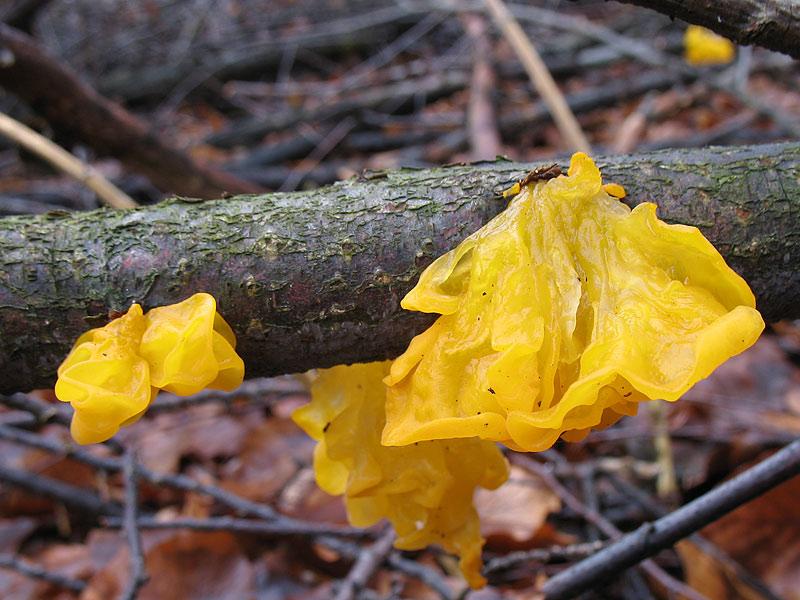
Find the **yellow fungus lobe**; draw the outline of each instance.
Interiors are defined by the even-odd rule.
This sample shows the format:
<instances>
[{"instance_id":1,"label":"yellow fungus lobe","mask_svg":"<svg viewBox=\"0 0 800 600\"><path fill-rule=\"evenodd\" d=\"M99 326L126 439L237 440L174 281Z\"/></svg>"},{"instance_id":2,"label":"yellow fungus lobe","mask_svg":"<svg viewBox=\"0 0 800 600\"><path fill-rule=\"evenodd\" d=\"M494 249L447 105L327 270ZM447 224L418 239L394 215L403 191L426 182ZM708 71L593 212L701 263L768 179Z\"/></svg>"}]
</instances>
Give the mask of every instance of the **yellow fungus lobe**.
<instances>
[{"instance_id":1,"label":"yellow fungus lobe","mask_svg":"<svg viewBox=\"0 0 800 600\"><path fill-rule=\"evenodd\" d=\"M495 444L473 438L429 441L402 447L387 447L380 444L380 433L385 423L384 410L386 387L381 380L389 371L389 361L336 367L322 371L312 385L312 402L296 410L291 417L309 434L319 441L314 454L316 481L325 492L344 495L349 519L353 525L367 527L385 517L391 522L398 535L395 547L408 550L421 549L434 542L460 557L460 567L471 588L480 588L486 583L480 573L482 540L478 515L472 504L473 491L478 486L494 490L508 478L508 465Z\"/></svg>"},{"instance_id":2,"label":"yellow fungus lobe","mask_svg":"<svg viewBox=\"0 0 800 600\"><path fill-rule=\"evenodd\" d=\"M146 328L141 341L140 354L151 365L151 381L154 386L182 396L191 395L205 388L231 391L241 384L244 372L243 360L235 353L235 338L229 326L216 311L215 297L205 293L198 293L180 303L152 309L145 316Z\"/></svg>"},{"instance_id":3,"label":"yellow fungus lobe","mask_svg":"<svg viewBox=\"0 0 800 600\"><path fill-rule=\"evenodd\" d=\"M91 330L79 337L70 353L59 368L55 392L59 400L71 403L75 411L71 425L71 434L78 443L85 444L102 442L114 435L121 426L129 425L141 417L160 389L165 389L185 396L205 388L233 390L243 381L244 364L234 350L236 342L232 330L217 312L214 298L207 294L196 294L179 304L153 309L144 316L140 305L134 303L126 314L112 321L104 327Z\"/></svg>"},{"instance_id":4,"label":"yellow fungus lobe","mask_svg":"<svg viewBox=\"0 0 800 600\"><path fill-rule=\"evenodd\" d=\"M735 45L728 40L701 26L691 25L686 28L684 37L685 59L690 65L706 65L727 64L733 60L735 53Z\"/></svg>"},{"instance_id":5,"label":"yellow fungus lobe","mask_svg":"<svg viewBox=\"0 0 800 600\"><path fill-rule=\"evenodd\" d=\"M406 309L442 314L428 330L414 338L405 353L394 362L387 378L386 423L381 442L394 446L435 439L477 436L528 451L546 450L563 434L567 440L580 440L592 428L608 427L624 415L635 414L638 401L659 398L674 401L728 358L755 343L764 326L750 289L695 227L665 224L656 217L656 206L645 202L632 210L604 191L599 170L587 155L580 153L573 155L568 175L523 186L504 212L427 268L401 304Z\"/></svg>"},{"instance_id":6,"label":"yellow fungus lobe","mask_svg":"<svg viewBox=\"0 0 800 600\"><path fill-rule=\"evenodd\" d=\"M86 444L104 441L114 435L120 426L133 421L145 411L155 394L150 384L149 365L136 353L145 326L141 307L135 303L124 316L114 320L104 328L91 330L79 338L74 348L59 368L55 392L59 400L71 403L75 411L71 425L71 434L78 443Z\"/></svg>"}]
</instances>

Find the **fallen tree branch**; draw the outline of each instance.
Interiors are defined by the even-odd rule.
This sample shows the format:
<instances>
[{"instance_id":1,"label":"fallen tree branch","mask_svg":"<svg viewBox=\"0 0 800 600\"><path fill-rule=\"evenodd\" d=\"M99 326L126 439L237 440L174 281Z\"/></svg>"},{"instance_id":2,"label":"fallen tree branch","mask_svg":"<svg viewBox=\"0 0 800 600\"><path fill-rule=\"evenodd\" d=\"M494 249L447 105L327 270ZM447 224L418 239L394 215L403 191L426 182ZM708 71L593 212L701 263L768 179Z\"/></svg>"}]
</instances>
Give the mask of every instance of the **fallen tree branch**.
<instances>
[{"instance_id":1,"label":"fallen tree branch","mask_svg":"<svg viewBox=\"0 0 800 600\"><path fill-rule=\"evenodd\" d=\"M789 0L708 0L701 2L687 2L683 0L618 0L627 3L642 6L688 22L706 27L741 45L749 45L753 44L800 58L800 14L797 10L796 2Z\"/></svg>"},{"instance_id":2,"label":"fallen tree branch","mask_svg":"<svg viewBox=\"0 0 800 600\"><path fill-rule=\"evenodd\" d=\"M293 372L344 363L386 359L403 351L411 338L432 322L433 316L400 310L399 302L426 265L484 224L506 206L496 192L525 175L532 166L500 161L431 169L373 173L318 190L196 203L178 199L136 210L0 218L0 391L10 392L54 385L56 368L80 333L107 320L109 310L127 309L134 300L148 308L178 301L203 290L217 297L220 311L235 330L249 377ZM766 321L800 316L800 143L674 151L597 159L606 179L626 186L629 203L656 202L662 219L697 225L753 288Z\"/></svg>"},{"instance_id":3,"label":"fallen tree branch","mask_svg":"<svg viewBox=\"0 0 800 600\"><path fill-rule=\"evenodd\" d=\"M48 120L55 129L83 142L102 154L113 156L131 168L147 177L163 191L204 198L219 196L224 192L237 193L253 193L260 190L257 186L211 166L202 165L183 152L170 146L149 126L119 105L103 97L82 81L72 69L48 54L31 37L0 23L0 46L12 57L0 66L0 86L15 94Z\"/></svg>"}]
</instances>

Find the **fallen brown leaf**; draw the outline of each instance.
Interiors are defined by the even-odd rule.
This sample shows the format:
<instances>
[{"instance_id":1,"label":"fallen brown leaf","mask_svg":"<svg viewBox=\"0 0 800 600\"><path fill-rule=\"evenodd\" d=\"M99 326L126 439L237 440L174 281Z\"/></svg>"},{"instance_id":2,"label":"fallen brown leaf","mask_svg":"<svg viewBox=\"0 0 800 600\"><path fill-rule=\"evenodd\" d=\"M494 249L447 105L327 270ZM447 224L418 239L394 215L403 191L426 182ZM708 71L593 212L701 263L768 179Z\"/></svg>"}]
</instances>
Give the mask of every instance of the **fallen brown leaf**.
<instances>
[{"instance_id":1,"label":"fallen brown leaf","mask_svg":"<svg viewBox=\"0 0 800 600\"><path fill-rule=\"evenodd\" d=\"M768 600L767 596L755 589L741 578L731 566L708 553L689 540L682 540L675 546L683 564L686 582L689 586L707 598L715 600Z\"/></svg>"},{"instance_id":2,"label":"fallen brown leaf","mask_svg":"<svg viewBox=\"0 0 800 600\"><path fill-rule=\"evenodd\" d=\"M548 515L561 509L561 501L540 478L515 465L511 467L510 479L497 490L478 489L475 495L474 502L480 516L482 533L495 546L518 549L536 546L536 536L544 525Z\"/></svg>"}]
</instances>

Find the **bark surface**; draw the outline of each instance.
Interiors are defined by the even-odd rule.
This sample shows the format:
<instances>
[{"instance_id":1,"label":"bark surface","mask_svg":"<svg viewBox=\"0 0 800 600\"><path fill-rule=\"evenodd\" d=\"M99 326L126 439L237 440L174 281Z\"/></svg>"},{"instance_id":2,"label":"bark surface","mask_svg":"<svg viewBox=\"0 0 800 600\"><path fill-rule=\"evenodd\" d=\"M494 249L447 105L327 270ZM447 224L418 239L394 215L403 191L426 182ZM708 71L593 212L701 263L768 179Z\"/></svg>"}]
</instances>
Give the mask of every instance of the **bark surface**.
<instances>
[{"instance_id":1,"label":"bark surface","mask_svg":"<svg viewBox=\"0 0 800 600\"><path fill-rule=\"evenodd\" d=\"M180 300L203 290L216 296L220 311L236 332L249 377L295 372L342 363L384 359L401 353L411 338L431 323L435 316L403 311L398 304L424 267L493 217L506 206L496 192L525 175L532 166L502 160L432 169L373 173L314 191L237 197L200 203L177 199L140 209L4 218L0 227L0 392L13 392L54 385L56 368L80 333L107 321L109 310L125 310L136 300L146 309ZM739 273L750 282L766 320L800 316L800 143L662 152L598 159L605 180L624 184L631 206L646 201L657 202L662 219L697 225Z\"/></svg>"}]
</instances>

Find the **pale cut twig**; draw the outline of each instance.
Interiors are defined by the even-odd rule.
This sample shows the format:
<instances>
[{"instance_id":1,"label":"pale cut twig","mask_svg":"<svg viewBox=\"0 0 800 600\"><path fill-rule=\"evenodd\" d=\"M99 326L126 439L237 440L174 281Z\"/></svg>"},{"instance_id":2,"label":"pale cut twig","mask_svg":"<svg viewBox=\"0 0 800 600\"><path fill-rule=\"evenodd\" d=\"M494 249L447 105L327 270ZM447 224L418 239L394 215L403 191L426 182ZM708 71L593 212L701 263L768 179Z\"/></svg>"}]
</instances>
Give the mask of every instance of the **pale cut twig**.
<instances>
[{"instance_id":1,"label":"pale cut twig","mask_svg":"<svg viewBox=\"0 0 800 600\"><path fill-rule=\"evenodd\" d=\"M510 12L502 0L483 0L493 19L518 56L529 77L547 105L559 129L567 142L574 150L591 153L591 147L580 126L535 47L526 35L519 23Z\"/></svg>"},{"instance_id":2,"label":"pale cut twig","mask_svg":"<svg viewBox=\"0 0 800 600\"><path fill-rule=\"evenodd\" d=\"M0 134L4 135L33 153L39 156L61 171L93 190L101 201L114 208L121 209L133 208L139 205L126 194L120 190L94 169L51 141L5 114L0 113Z\"/></svg>"},{"instance_id":3,"label":"pale cut twig","mask_svg":"<svg viewBox=\"0 0 800 600\"><path fill-rule=\"evenodd\" d=\"M656 483L656 487L659 497L664 498L676 493L678 489L672 455L672 444L666 416L666 401L660 400L655 400L647 404L653 423L653 442L659 468L659 472Z\"/></svg>"}]
</instances>

